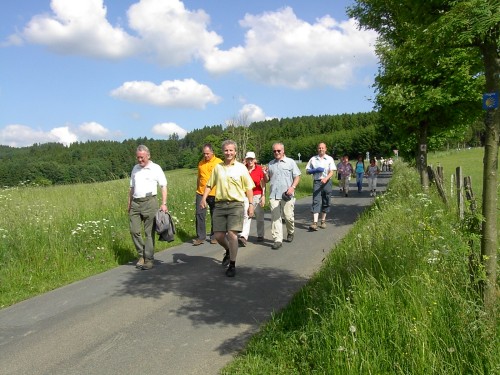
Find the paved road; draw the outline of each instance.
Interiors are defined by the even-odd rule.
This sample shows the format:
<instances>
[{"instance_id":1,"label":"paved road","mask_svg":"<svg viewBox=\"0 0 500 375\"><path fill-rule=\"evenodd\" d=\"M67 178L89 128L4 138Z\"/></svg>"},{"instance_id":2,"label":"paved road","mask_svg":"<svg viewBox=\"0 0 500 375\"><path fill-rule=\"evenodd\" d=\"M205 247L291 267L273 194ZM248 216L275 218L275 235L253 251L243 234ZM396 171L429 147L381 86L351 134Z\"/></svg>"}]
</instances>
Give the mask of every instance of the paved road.
<instances>
[{"instance_id":1,"label":"paved road","mask_svg":"<svg viewBox=\"0 0 500 375\"><path fill-rule=\"evenodd\" d=\"M121 374L180 374L216 374L244 345L248 339L273 312L285 306L293 295L321 265L323 259L336 243L347 233L358 216L373 201L367 192L358 193L353 189L349 198L340 197L337 190L332 201L333 207L327 218L327 229L309 233L311 197L304 198L296 202L296 233L294 243L285 243L280 250L271 250L272 241L268 239L263 243L255 243L255 227L252 228L248 246L239 250L236 278L226 278L220 262L223 253L219 245L206 244L194 248L189 242L156 254L155 268L150 271L139 271L130 263L20 303L0 311L0 370L2 374ZM379 176L379 190L384 191L389 175ZM270 221L266 214L266 235L270 238Z\"/></svg>"}]
</instances>

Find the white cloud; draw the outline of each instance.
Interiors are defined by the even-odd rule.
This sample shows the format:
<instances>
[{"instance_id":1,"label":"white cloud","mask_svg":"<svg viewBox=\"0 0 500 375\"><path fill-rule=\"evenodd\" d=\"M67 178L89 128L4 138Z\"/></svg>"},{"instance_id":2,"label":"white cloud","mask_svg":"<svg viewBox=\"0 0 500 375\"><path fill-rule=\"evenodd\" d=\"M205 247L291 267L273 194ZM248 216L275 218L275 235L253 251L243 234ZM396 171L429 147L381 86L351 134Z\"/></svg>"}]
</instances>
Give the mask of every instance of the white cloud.
<instances>
[{"instance_id":1,"label":"white cloud","mask_svg":"<svg viewBox=\"0 0 500 375\"><path fill-rule=\"evenodd\" d=\"M52 129L49 133L52 138L53 138L55 143L56 142L61 143L66 146L70 145L70 144L78 141L78 139L77 135L72 132L69 128L70 127L64 126L66 127L60 127Z\"/></svg>"},{"instance_id":2,"label":"white cloud","mask_svg":"<svg viewBox=\"0 0 500 375\"><path fill-rule=\"evenodd\" d=\"M139 52L139 40L127 34L122 28L110 25L106 18L107 9L103 4L103 0L87 0L83 1L61 0L51 0L52 15L44 14L33 17L22 32L21 37L29 43L45 45L51 50L63 54L72 54L95 57L116 59L130 56ZM9 38L15 41L14 37Z\"/></svg>"},{"instance_id":3,"label":"white cloud","mask_svg":"<svg viewBox=\"0 0 500 375\"><path fill-rule=\"evenodd\" d=\"M132 35L119 26L111 25L107 19L107 9L102 0L87 0L83 1L67 0L52 0L50 5L52 10L52 14L41 14L33 17L21 33L9 36L3 45L18 45L23 41L30 43L43 45L57 53L111 59L121 59L132 56L146 57L165 66L180 65L206 54L222 42L222 38L216 33L207 29L211 19L203 10L191 11L185 8L183 2L178 0L142 0L130 6L127 13L129 26L137 35Z\"/></svg>"},{"instance_id":4,"label":"white cloud","mask_svg":"<svg viewBox=\"0 0 500 375\"><path fill-rule=\"evenodd\" d=\"M103 140L112 138L111 132L103 126L95 122L88 122L80 125L74 130L69 126L55 127L48 131L38 130L25 125L13 124L5 126L3 129L0 129L0 144L15 147L23 147L30 146L37 143L41 144L51 142L60 143L67 146L78 141L95 140ZM112 136L120 136L118 132Z\"/></svg>"},{"instance_id":5,"label":"white cloud","mask_svg":"<svg viewBox=\"0 0 500 375\"><path fill-rule=\"evenodd\" d=\"M247 14L239 24L247 29L244 46L239 46L226 50L215 50L205 58L205 66L208 71L218 74L238 71L250 78L259 82L299 89L303 89L316 86L330 86L341 88L346 86L354 81L354 70L359 67L377 63L374 48L377 34L372 31L359 30L354 20L339 22L328 16L318 19L312 24L299 19L289 6L274 12L267 12L257 16Z\"/></svg>"},{"instance_id":6,"label":"white cloud","mask_svg":"<svg viewBox=\"0 0 500 375\"><path fill-rule=\"evenodd\" d=\"M88 137L88 139L100 140L108 138L110 134L109 130L100 124L95 122L87 122L79 126L79 132L84 135Z\"/></svg>"},{"instance_id":7,"label":"white cloud","mask_svg":"<svg viewBox=\"0 0 500 375\"><path fill-rule=\"evenodd\" d=\"M250 124L254 122L263 121L269 119L271 119L271 117L266 116L262 108L254 104L246 104L240 109L239 113L239 117L245 119L248 124Z\"/></svg>"},{"instance_id":8,"label":"white cloud","mask_svg":"<svg viewBox=\"0 0 500 375\"><path fill-rule=\"evenodd\" d=\"M34 129L28 126L16 124L12 124L0 129L0 144L15 147L23 147L30 146L36 143L43 143L54 142L61 143L67 146L72 143L78 141L76 134L71 131L68 126L55 128L47 132Z\"/></svg>"},{"instance_id":9,"label":"white cloud","mask_svg":"<svg viewBox=\"0 0 500 375\"><path fill-rule=\"evenodd\" d=\"M204 109L208 103L216 104L221 100L212 91L208 86L199 83L192 79L184 79L186 80L163 81L160 86L148 81L134 81L126 82L118 88L111 91L111 96L119 99L136 102L165 107L188 108Z\"/></svg>"},{"instance_id":10,"label":"white cloud","mask_svg":"<svg viewBox=\"0 0 500 375\"><path fill-rule=\"evenodd\" d=\"M19 45L22 41L42 45L58 53L110 59L122 59L135 56L157 62L163 66L187 64L196 58L202 60L207 71L214 74L223 74L237 71L255 82L298 89L327 86L342 88L357 82L354 73L357 68L369 65L375 65L377 61L374 49L377 34L370 30L359 30L354 19L339 22L327 15L312 23L299 19L290 7L256 15L248 14L239 23L245 31L245 44L224 50L218 48L224 39L210 28L210 17L204 10L188 10L181 0L141 0L131 5L127 12L128 21L127 30L118 25L112 25L107 18L107 9L104 5L104 0L51 0L52 13L35 15L20 33L9 36L2 44Z\"/></svg>"},{"instance_id":11,"label":"white cloud","mask_svg":"<svg viewBox=\"0 0 500 375\"><path fill-rule=\"evenodd\" d=\"M153 126L152 131L153 133L167 138L175 133L180 137L178 138L183 138L187 135L187 131L178 125L174 123L170 122L167 123L163 123L157 124Z\"/></svg>"},{"instance_id":12,"label":"white cloud","mask_svg":"<svg viewBox=\"0 0 500 375\"><path fill-rule=\"evenodd\" d=\"M130 27L138 33L147 49L151 52L155 59L163 65L177 65L188 62L192 59L206 54L222 42L222 38L214 32L207 29L211 19L203 10L191 11L186 9L182 1L176 0L142 0L130 7L128 14Z\"/></svg>"}]
</instances>

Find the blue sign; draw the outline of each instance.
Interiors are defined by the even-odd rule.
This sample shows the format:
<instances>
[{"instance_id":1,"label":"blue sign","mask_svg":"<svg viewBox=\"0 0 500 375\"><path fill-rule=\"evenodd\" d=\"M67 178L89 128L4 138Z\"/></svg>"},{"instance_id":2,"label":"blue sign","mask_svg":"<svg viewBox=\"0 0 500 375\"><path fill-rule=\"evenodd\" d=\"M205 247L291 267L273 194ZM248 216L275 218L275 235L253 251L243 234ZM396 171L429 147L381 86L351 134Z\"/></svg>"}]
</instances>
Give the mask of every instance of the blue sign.
<instances>
[{"instance_id":1,"label":"blue sign","mask_svg":"<svg viewBox=\"0 0 500 375\"><path fill-rule=\"evenodd\" d=\"M495 92L491 93L487 93L483 94L483 108L484 110L497 109L498 107L498 92Z\"/></svg>"}]
</instances>

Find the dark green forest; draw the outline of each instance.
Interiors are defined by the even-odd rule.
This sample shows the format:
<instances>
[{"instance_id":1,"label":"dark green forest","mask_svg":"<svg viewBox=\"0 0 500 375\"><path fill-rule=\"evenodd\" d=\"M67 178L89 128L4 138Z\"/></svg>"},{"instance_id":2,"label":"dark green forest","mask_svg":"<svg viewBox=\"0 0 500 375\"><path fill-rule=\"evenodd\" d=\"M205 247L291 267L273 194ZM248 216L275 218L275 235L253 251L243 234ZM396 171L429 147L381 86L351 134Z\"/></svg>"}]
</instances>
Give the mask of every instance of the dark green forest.
<instances>
[{"instance_id":1,"label":"dark green forest","mask_svg":"<svg viewBox=\"0 0 500 375\"><path fill-rule=\"evenodd\" d=\"M210 126L194 130L181 139L175 135L166 140L141 138L119 141L91 141L74 143L67 147L57 143L36 144L29 147L17 148L0 145L0 186L9 187L28 184L45 185L97 182L128 177L135 162L135 149L140 144L145 144L150 148L152 159L166 170L182 168L195 168L201 157L201 147L206 143L211 143L217 155L221 156L219 146L224 139L234 139L238 144L240 158L248 150L254 150L260 162L266 163L272 159L272 144L278 141L284 143L286 155L295 159L307 160L315 153L318 142L326 142L329 153L336 157L345 153L353 157L368 152L375 156L385 156L392 155L392 150L399 147L400 142L388 131L389 127L381 123L377 111L367 113L296 117L255 122L250 125ZM461 135L461 139L447 139L452 143L462 142L475 143L480 135L473 132ZM405 150L401 150L399 155L404 155Z\"/></svg>"}]
</instances>

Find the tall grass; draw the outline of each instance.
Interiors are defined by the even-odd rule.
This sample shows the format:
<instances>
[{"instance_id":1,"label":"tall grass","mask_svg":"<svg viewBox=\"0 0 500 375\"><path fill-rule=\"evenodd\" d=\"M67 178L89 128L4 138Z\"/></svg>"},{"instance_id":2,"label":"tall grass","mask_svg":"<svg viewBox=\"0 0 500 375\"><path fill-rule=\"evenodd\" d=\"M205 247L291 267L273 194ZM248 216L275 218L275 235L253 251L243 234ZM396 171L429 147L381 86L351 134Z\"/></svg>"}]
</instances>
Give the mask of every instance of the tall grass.
<instances>
[{"instance_id":1,"label":"tall grass","mask_svg":"<svg viewBox=\"0 0 500 375\"><path fill-rule=\"evenodd\" d=\"M136 257L128 229L127 201L128 197L128 179L100 183L43 187L20 187L0 190L0 209L2 213L0 217L0 307L4 307L41 293L128 262ZM156 250L167 248L194 236L194 214L196 175L196 170L177 170L166 174L169 185L168 204L177 224L177 232L176 241L172 243L156 242Z\"/></svg>"},{"instance_id":2,"label":"tall grass","mask_svg":"<svg viewBox=\"0 0 500 375\"><path fill-rule=\"evenodd\" d=\"M275 315L250 342L244 352L222 371L226 374L500 374L499 326L490 327L483 318L480 300L469 283L468 260L469 247L457 224L455 209L445 206L435 194L422 195L418 177L414 171L399 162L386 195L377 198L373 207L361 217L343 241L334 249L321 269L306 286L297 293L287 308Z\"/></svg>"}]
</instances>

